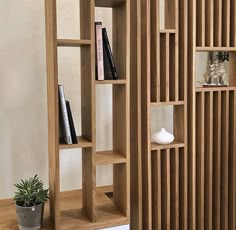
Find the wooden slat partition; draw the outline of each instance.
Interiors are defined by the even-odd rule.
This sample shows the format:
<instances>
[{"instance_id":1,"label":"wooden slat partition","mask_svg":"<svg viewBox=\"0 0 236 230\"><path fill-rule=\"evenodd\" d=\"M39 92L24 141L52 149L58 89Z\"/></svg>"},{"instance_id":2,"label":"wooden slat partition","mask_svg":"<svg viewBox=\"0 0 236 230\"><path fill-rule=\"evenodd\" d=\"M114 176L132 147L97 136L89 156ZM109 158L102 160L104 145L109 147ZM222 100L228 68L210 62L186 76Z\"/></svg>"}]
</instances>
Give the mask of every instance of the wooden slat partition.
<instances>
[{"instance_id":1,"label":"wooden slat partition","mask_svg":"<svg viewBox=\"0 0 236 230\"><path fill-rule=\"evenodd\" d=\"M196 4L197 8L197 35L196 40L197 46L205 46L205 32L206 20L205 9L206 5L205 0L198 0Z\"/></svg>"},{"instance_id":2,"label":"wooden slat partition","mask_svg":"<svg viewBox=\"0 0 236 230\"><path fill-rule=\"evenodd\" d=\"M160 75L162 76L160 80L161 92L160 98L162 102L168 102L169 100L169 40L170 36L169 33L161 33L160 38L160 54L162 58L160 58Z\"/></svg>"},{"instance_id":3,"label":"wooden slat partition","mask_svg":"<svg viewBox=\"0 0 236 230\"><path fill-rule=\"evenodd\" d=\"M213 112L214 116L213 119L213 170L214 168L213 175L213 191L214 189L213 198L213 229L218 230L220 230L220 215L221 205L220 201L221 193L221 145L221 92L214 92L213 101Z\"/></svg>"},{"instance_id":4,"label":"wooden slat partition","mask_svg":"<svg viewBox=\"0 0 236 230\"><path fill-rule=\"evenodd\" d=\"M229 217L228 215L229 223L229 229L236 229L236 154L236 142L235 144L236 136L236 99L235 101L236 95L236 91L230 91L229 94L229 120L228 118L230 130L229 131L229 196L228 194L229 200Z\"/></svg>"},{"instance_id":5,"label":"wooden slat partition","mask_svg":"<svg viewBox=\"0 0 236 230\"><path fill-rule=\"evenodd\" d=\"M179 194L180 196L179 189L179 148L175 148L177 149L170 149L170 193L171 191L170 200L171 213L170 216L170 229L173 230L179 230Z\"/></svg>"},{"instance_id":6,"label":"wooden slat partition","mask_svg":"<svg viewBox=\"0 0 236 230\"><path fill-rule=\"evenodd\" d=\"M204 220L205 225L205 229L211 230L212 228L212 197L213 191L212 193L213 185L213 92L206 92L205 97L205 145L204 143L205 148L204 152L205 158L205 183L204 187L205 191L205 222Z\"/></svg>"},{"instance_id":7,"label":"wooden slat partition","mask_svg":"<svg viewBox=\"0 0 236 230\"><path fill-rule=\"evenodd\" d=\"M231 0L230 7L230 19L231 17L230 25L230 45L231 47L235 47L236 45L236 29L235 31L236 25L236 0Z\"/></svg>"},{"instance_id":8,"label":"wooden slat partition","mask_svg":"<svg viewBox=\"0 0 236 230\"><path fill-rule=\"evenodd\" d=\"M219 47L222 45L222 0L215 0L214 3L214 46Z\"/></svg>"},{"instance_id":9,"label":"wooden slat partition","mask_svg":"<svg viewBox=\"0 0 236 230\"><path fill-rule=\"evenodd\" d=\"M205 161L204 163L205 157L204 151L205 137L205 93L201 92L203 93L197 93L196 98L196 114L198 118L196 121L196 136L197 142L196 149L196 153L197 175L197 192L198 196L196 198L197 209L196 212L196 228L199 229L204 230L204 209L205 211L204 202L204 187L205 183L204 176L204 172L205 166L204 168Z\"/></svg>"},{"instance_id":10,"label":"wooden slat partition","mask_svg":"<svg viewBox=\"0 0 236 230\"><path fill-rule=\"evenodd\" d=\"M176 12L178 0L165 0L165 28L168 29L175 29L176 27Z\"/></svg>"},{"instance_id":11,"label":"wooden slat partition","mask_svg":"<svg viewBox=\"0 0 236 230\"><path fill-rule=\"evenodd\" d=\"M230 0L223 0L222 3L222 11L223 9L222 18L222 46L229 47L230 45Z\"/></svg>"},{"instance_id":12,"label":"wooden slat partition","mask_svg":"<svg viewBox=\"0 0 236 230\"><path fill-rule=\"evenodd\" d=\"M228 196L228 189L229 183L228 185L229 180L228 178L229 174L228 170L229 162L228 163L229 157L228 153L229 149L229 144L228 140L229 136L229 124L228 120L229 116L229 91L223 91L222 94L221 115L222 113L221 134L222 134L221 139L221 164L222 169L221 174L221 192L222 190L221 199L221 229L228 229L228 201L229 203Z\"/></svg>"},{"instance_id":13,"label":"wooden slat partition","mask_svg":"<svg viewBox=\"0 0 236 230\"><path fill-rule=\"evenodd\" d=\"M206 23L205 32L206 38L205 42L206 46L211 47L213 47L213 42L214 26L214 0L206 0Z\"/></svg>"}]
</instances>

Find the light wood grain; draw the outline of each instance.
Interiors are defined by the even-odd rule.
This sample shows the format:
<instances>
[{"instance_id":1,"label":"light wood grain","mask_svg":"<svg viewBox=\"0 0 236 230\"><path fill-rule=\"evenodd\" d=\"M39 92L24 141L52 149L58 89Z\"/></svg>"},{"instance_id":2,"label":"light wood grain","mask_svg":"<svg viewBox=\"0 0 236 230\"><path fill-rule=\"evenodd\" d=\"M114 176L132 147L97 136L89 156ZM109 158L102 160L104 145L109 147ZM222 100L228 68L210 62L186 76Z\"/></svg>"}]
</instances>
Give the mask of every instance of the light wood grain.
<instances>
[{"instance_id":1,"label":"light wood grain","mask_svg":"<svg viewBox=\"0 0 236 230\"><path fill-rule=\"evenodd\" d=\"M221 96L221 91L216 91L215 93L214 91L214 96L213 100L214 100L213 106L214 110L213 111L214 114L213 123L213 166L214 170L213 175L213 191L214 189L213 198L214 202L213 203L213 229L220 230L220 217L221 203L220 205L221 190L220 185L221 187L221 120L222 122L221 115L221 103L222 105Z\"/></svg>"},{"instance_id":2,"label":"light wood grain","mask_svg":"<svg viewBox=\"0 0 236 230\"><path fill-rule=\"evenodd\" d=\"M222 0L215 0L214 11L214 46L219 47L221 47L222 43Z\"/></svg>"},{"instance_id":3,"label":"light wood grain","mask_svg":"<svg viewBox=\"0 0 236 230\"><path fill-rule=\"evenodd\" d=\"M204 220L205 225L205 229L207 229L211 230L212 228L212 208L213 202L212 198L213 192L213 143L213 92L209 92L205 94L205 145L204 143L205 148L204 152L205 156L205 183L204 187L205 191L205 222Z\"/></svg>"},{"instance_id":4,"label":"light wood grain","mask_svg":"<svg viewBox=\"0 0 236 230\"><path fill-rule=\"evenodd\" d=\"M228 171L229 161L228 163L229 157L228 153L229 147L228 143L229 133L229 125L228 121L229 117L229 93L227 90L226 92L222 92L222 97L221 112L222 116L221 131L221 164L222 168L221 175L221 193L222 191L221 198L221 229L228 229L228 201L229 203L228 196L228 190L229 182L228 175L229 177Z\"/></svg>"},{"instance_id":5,"label":"light wood grain","mask_svg":"<svg viewBox=\"0 0 236 230\"><path fill-rule=\"evenodd\" d=\"M89 46L91 45L91 40L84 40L68 39L57 39L57 46L62 47L74 47Z\"/></svg>"},{"instance_id":6,"label":"light wood grain","mask_svg":"<svg viewBox=\"0 0 236 230\"><path fill-rule=\"evenodd\" d=\"M213 46L213 42L214 26L214 0L206 0L206 28L205 26L206 33L205 31L206 38L205 42L206 46L214 47Z\"/></svg>"},{"instance_id":7,"label":"light wood grain","mask_svg":"<svg viewBox=\"0 0 236 230\"><path fill-rule=\"evenodd\" d=\"M196 186L197 192L196 203L197 207L196 214L197 214L196 219L196 228L198 229L202 229L204 230L204 213L205 209L204 204L204 198L205 176L205 156L204 152L205 140L205 93L201 92L203 93L197 93L196 100L196 115L198 119L196 121L196 155L197 181Z\"/></svg>"},{"instance_id":8,"label":"light wood grain","mask_svg":"<svg viewBox=\"0 0 236 230\"><path fill-rule=\"evenodd\" d=\"M236 52L230 52L229 55L230 59L229 60L229 86L233 87L235 87L231 89L235 89L236 83L236 76L235 78L236 71L236 67L234 63L236 62Z\"/></svg>"},{"instance_id":9,"label":"light wood grain","mask_svg":"<svg viewBox=\"0 0 236 230\"><path fill-rule=\"evenodd\" d=\"M230 0L225 0L223 1L222 2L222 45L228 47L229 47L230 43Z\"/></svg>"},{"instance_id":10,"label":"light wood grain","mask_svg":"<svg viewBox=\"0 0 236 230\"><path fill-rule=\"evenodd\" d=\"M130 135L130 162L133 162L130 165L131 178L130 183L130 193L132 194L130 197L130 228L133 229L142 230L142 150L141 146L142 142L141 135L141 14L141 4L140 0L134 0L130 1L130 5L131 3L130 12L131 25L130 42L130 53L131 51L130 60L131 71L130 74L130 119L130 128L131 126Z\"/></svg>"},{"instance_id":11,"label":"light wood grain","mask_svg":"<svg viewBox=\"0 0 236 230\"><path fill-rule=\"evenodd\" d=\"M127 83L126 79L119 79L117 80L102 80L104 81L99 80L99 82L97 79L96 84L99 85L104 84L119 85L126 85Z\"/></svg>"},{"instance_id":12,"label":"light wood grain","mask_svg":"<svg viewBox=\"0 0 236 230\"><path fill-rule=\"evenodd\" d=\"M236 45L236 29L235 31L236 25L236 2L235 0L231 0L230 11L230 45L231 47L235 47Z\"/></svg>"},{"instance_id":13,"label":"light wood grain","mask_svg":"<svg viewBox=\"0 0 236 230\"><path fill-rule=\"evenodd\" d=\"M174 141L173 143L164 145L159 144L155 143L152 143L151 145L151 149L152 151L155 150L167 149L174 148L179 148L184 147L184 143Z\"/></svg>"},{"instance_id":14,"label":"light wood grain","mask_svg":"<svg viewBox=\"0 0 236 230\"><path fill-rule=\"evenodd\" d=\"M66 144L60 144L59 147L61 149L66 149L81 148L85 148L92 147L92 142L88 140L82 136L78 136L77 138L78 142L78 144L74 144L70 145Z\"/></svg>"},{"instance_id":15,"label":"light wood grain","mask_svg":"<svg viewBox=\"0 0 236 230\"><path fill-rule=\"evenodd\" d=\"M196 27L197 33L196 40L197 46L205 46L205 41L206 35L205 37L206 23L206 4L205 0L198 0L196 4L197 8L196 11L197 9L197 29Z\"/></svg>"},{"instance_id":16,"label":"light wood grain","mask_svg":"<svg viewBox=\"0 0 236 230\"><path fill-rule=\"evenodd\" d=\"M127 162L126 158L122 155L111 150L112 151L104 151L96 152L96 156L95 161L96 159L96 165L101 165L114 164L125 163Z\"/></svg>"},{"instance_id":17,"label":"light wood grain","mask_svg":"<svg viewBox=\"0 0 236 230\"><path fill-rule=\"evenodd\" d=\"M45 17L46 39L46 50L47 72L47 84L48 124L48 143L49 165L49 182L50 204L50 216L55 230L59 230L60 226L60 196L59 191L60 187L59 164L59 125L58 102L58 73L57 50L57 33L56 10L56 0L46 0L45 3Z\"/></svg>"}]
</instances>

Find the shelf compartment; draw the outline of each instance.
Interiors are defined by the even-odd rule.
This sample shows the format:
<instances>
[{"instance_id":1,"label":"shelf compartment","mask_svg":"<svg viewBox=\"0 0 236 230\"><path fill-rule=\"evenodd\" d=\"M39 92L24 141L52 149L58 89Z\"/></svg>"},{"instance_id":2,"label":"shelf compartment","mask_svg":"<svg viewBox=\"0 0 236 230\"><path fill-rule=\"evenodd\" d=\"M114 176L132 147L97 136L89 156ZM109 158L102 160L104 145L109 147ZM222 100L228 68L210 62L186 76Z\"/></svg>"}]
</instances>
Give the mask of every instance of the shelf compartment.
<instances>
[{"instance_id":1,"label":"shelf compartment","mask_svg":"<svg viewBox=\"0 0 236 230\"><path fill-rule=\"evenodd\" d=\"M119 7L117 6L124 4L122 3L126 3L126 0L95 0L95 6L98 7L106 7L110 8Z\"/></svg>"},{"instance_id":2,"label":"shelf compartment","mask_svg":"<svg viewBox=\"0 0 236 230\"><path fill-rule=\"evenodd\" d=\"M78 190L63 192L60 193L61 207L61 222L60 224L61 230L76 229L93 229L106 228L111 227L117 225L124 225L129 223L129 219L122 214L118 210L113 203L104 193L111 192L113 190L112 186L106 186L97 188L97 204L98 202L97 211L97 222L90 222L82 210L82 191ZM15 206L11 198L6 200L0 200L0 229L18 230L15 211ZM53 230L53 226L49 219L49 205L50 204L46 203L45 208L44 221L42 230Z\"/></svg>"},{"instance_id":3,"label":"shelf compartment","mask_svg":"<svg viewBox=\"0 0 236 230\"><path fill-rule=\"evenodd\" d=\"M106 80L100 81L96 80L96 84L101 85L101 84L105 84L120 85L126 85L127 84L127 80L125 79L119 79L117 80Z\"/></svg>"},{"instance_id":4,"label":"shelf compartment","mask_svg":"<svg viewBox=\"0 0 236 230\"><path fill-rule=\"evenodd\" d=\"M74 144L70 145L66 144L60 144L60 146L59 146L61 150L64 149L82 148L85 148L92 147L92 142L91 142L84 137L82 136L78 136L77 139L78 140L78 144Z\"/></svg>"},{"instance_id":5,"label":"shelf compartment","mask_svg":"<svg viewBox=\"0 0 236 230\"><path fill-rule=\"evenodd\" d=\"M109 151L100 151L96 153L96 157L95 159L96 161L96 165L102 165L115 164L126 163L127 161L127 159L123 156L122 155L111 150Z\"/></svg>"},{"instance_id":6,"label":"shelf compartment","mask_svg":"<svg viewBox=\"0 0 236 230\"><path fill-rule=\"evenodd\" d=\"M91 40L84 40L68 39L57 39L57 46L60 47L74 47L89 46L91 45Z\"/></svg>"},{"instance_id":7,"label":"shelf compartment","mask_svg":"<svg viewBox=\"0 0 236 230\"><path fill-rule=\"evenodd\" d=\"M151 143L151 149L152 151L157 150L167 149L178 148L182 148L186 145L184 143L176 141L173 142L173 143L165 145L161 145L156 143Z\"/></svg>"}]
</instances>

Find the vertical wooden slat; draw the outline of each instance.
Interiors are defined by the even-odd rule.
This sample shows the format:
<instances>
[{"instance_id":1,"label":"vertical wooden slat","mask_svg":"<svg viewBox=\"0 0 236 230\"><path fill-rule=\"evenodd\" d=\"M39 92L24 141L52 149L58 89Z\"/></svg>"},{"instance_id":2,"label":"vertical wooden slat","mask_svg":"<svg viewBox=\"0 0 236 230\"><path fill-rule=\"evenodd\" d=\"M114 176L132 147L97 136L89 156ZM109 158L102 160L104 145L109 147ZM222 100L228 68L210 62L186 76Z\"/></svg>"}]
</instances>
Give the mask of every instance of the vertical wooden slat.
<instances>
[{"instance_id":1,"label":"vertical wooden slat","mask_svg":"<svg viewBox=\"0 0 236 230\"><path fill-rule=\"evenodd\" d=\"M179 230L179 149L177 148L175 149L171 149L170 152L170 190L171 194L170 198L171 212L170 223L171 221L170 229L173 230Z\"/></svg>"},{"instance_id":2,"label":"vertical wooden slat","mask_svg":"<svg viewBox=\"0 0 236 230\"><path fill-rule=\"evenodd\" d=\"M228 142L229 121L228 123L229 115L229 91L225 91L223 92L222 93L222 105L221 109L222 119L222 127L221 134L222 132L221 141L221 162L222 166L221 179L221 192L222 190L221 199L221 229L228 229L228 178L228 167L229 163L228 161L229 157L228 153L229 149Z\"/></svg>"},{"instance_id":3,"label":"vertical wooden slat","mask_svg":"<svg viewBox=\"0 0 236 230\"><path fill-rule=\"evenodd\" d=\"M222 2L222 45L226 47L229 47L230 45L230 0L225 0L223 1Z\"/></svg>"},{"instance_id":4,"label":"vertical wooden slat","mask_svg":"<svg viewBox=\"0 0 236 230\"><path fill-rule=\"evenodd\" d=\"M205 9L206 3L205 5L205 0L198 0L196 4L197 8L197 29L196 45L202 47L206 46L205 45L205 32L206 20Z\"/></svg>"},{"instance_id":5,"label":"vertical wooden slat","mask_svg":"<svg viewBox=\"0 0 236 230\"><path fill-rule=\"evenodd\" d=\"M150 121L149 123L150 115L150 55L150 35L149 37L150 31L150 0L141 0L141 39L142 43L141 50L142 59L141 66L141 82L142 86L141 97L141 106L142 122L141 126L142 134L142 189L143 223L143 229L152 230L152 206L151 177L151 157L150 150L151 152L150 145L151 140L150 133L151 133L150 128Z\"/></svg>"},{"instance_id":6,"label":"vertical wooden slat","mask_svg":"<svg viewBox=\"0 0 236 230\"><path fill-rule=\"evenodd\" d=\"M214 46L220 47L222 44L222 1L225 1L223 0L215 0L214 9Z\"/></svg>"},{"instance_id":7,"label":"vertical wooden slat","mask_svg":"<svg viewBox=\"0 0 236 230\"><path fill-rule=\"evenodd\" d=\"M131 51L130 60L131 71L130 74L130 117L133 117L130 120L130 127L133 127L130 130L130 162L133 162L130 165L131 180L130 181L130 192L132 195L130 198L131 211L130 224L131 229L142 230L142 152L141 145L142 141L141 136L141 19L140 10L141 12L140 0L136 0L134 1L130 1L131 6L130 17L131 23L130 46Z\"/></svg>"},{"instance_id":8,"label":"vertical wooden slat","mask_svg":"<svg viewBox=\"0 0 236 230\"><path fill-rule=\"evenodd\" d=\"M176 35L171 33L170 35L169 46L169 52L170 50L168 57L169 55L169 79L169 97L170 101L174 101L178 100L178 96L176 99L176 95L178 95L178 78L177 71L176 71L178 68L178 63L176 57L176 48L175 37Z\"/></svg>"},{"instance_id":9,"label":"vertical wooden slat","mask_svg":"<svg viewBox=\"0 0 236 230\"><path fill-rule=\"evenodd\" d=\"M166 92L166 99L167 103L169 100L169 96L170 98L169 94L170 80L170 75L169 68L170 62L169 58L170 52L170 35L168 32L166 35L166 61L165 65L166 64L165 68L166 70L166 86L165 84Z\"/></svg>"},{"instance_id":10,"label":"vertical wooden slat","mask_svg":"<svg viewBox=\"0 0 236 230\"><path fill-rule=\"evenodd\" d=\"M161 151L159 150L157 151L153 151L152 154L152 194L153 198L152 201L152 210L153 216L152 221L152 229L161 230L162 228L161 218L162 214L162 207L161 184L161 177L162 179L161 170Z\"/></svg>"},{"instance_id":11,"label":"vertical wooden slat","mask_svg":"<svg viewBox=\"0 0 236 230\"><path fill-rule=\"evenodd\" d=\"M214 1L212 0L206 0L206 25L205 29L206 39L206 46L211 47L213 47L213 41L214 25Z\"/></svg>"},{"instance_id":12,"label":"vertical wooden slat","mask_svg":"<svg viewBox=\"0 0 236 230\"><path fill-rule=\"evenodd\" d=\"M175 101L178 101L179 99L179 0L175 0L175 31L176 29L175 38Z\"/></svg>"},{"instance_id":13,"label":"vertical wooden slat","mask_svg":"<svg viewBox=\"0 0 236 230\"><path fill-rule=\"evenodd\" d=\"M154 102L159 102L160 100L160 25L159 18L160 20L159 9L159 1L157 0L150 0L151 10L151 37L150 35L151 42L151 101Z\"/></svg>"},{"instance_id":14,"label":"vertical wooden slat","mask_svg":"<svg viewBox=\"0 0 236 230\"><path fill-rule=\"evenodd\" d=\"M229 85L232 86L236 86L236 64L235 66L236 60L236 52L230 52L229 55Z\"/></svg>"},{"instance_id":15,"label":"vertical wooden slat","mask_svg":"<svg viewBox=\"0 0 236 230\"><path fill-rule=\"evenodd\" d=\"M199 229L204 230L204 187L205 183L204 178L204 168L205 170L204 163L204 156L205 134L205 122L204 124L205 118L205 95L202 91L202 93L197 93L196 100L196 115L198 118L196 121L196 142L198 143L196 146L196 150L197 178L197 187L196 185L197 193L196 202L197 206L196 215L197 213L196 220L196 228Z\"/></svg>"},{"instance_id":16,"label":"vertical wooden slat","mask_svg":"<svg viewBox=\"0 0 236 230\"><path fill-rule=\"evenodd\" d=\"M205 203L204 201L205 207L205 222L204 220L205 225L205 229L212 230L212 202L213 174L213 92L207 92L205 96L205 147L205 152L204 150L205 159Z\"/></svg>"},{"instance_id":17,"label":"vertical wooden slat","mask_svg":"<svg viewBox=\"0 0 236 230\"><path fill-rule=\"evenodd\" d=\"M230 7L231 11L230 12L230 20L231 18L230 25L230 45L231 47L235 47L236 45L236 29L235 31L236 25L236 0L231 0Z\"/></svg>"},{"instance_id":18,"label":"vertical wooden slat","mask_svg":"<svg viewBox=\"0 0 236 230\"><path fill-rule=\"evenodd\" d=\"M221 98L221 92L216 92L215 91L213 101L214 99L213 106L214 115L213 122L213 170L213 191L214 189L213 198L213 229L216 230L220 230L220 217L221 203L220 199L221 195L221 147Z\"/></svg>"},{"instance_id":19,"label":"vertical wooden slat","mask_svg":"<svg viewBox=\"0 0 236 230\"><path fill-rule=\"evenodd\" d=\"M162 230L170 230L170 150L168 149L166 150L162 150L161 153L161 172L162 178L161 187L162 193L161 191L162 197Z\"/></svg>"},{"instance_id":20,"label":"vertical wooden slat","mask_svg":"<svg viewBox=\"0 0 236 230\"><path fill-rule=\"evenodd\" d=\"M82 183L82 199L83 207L84 211L90 220L94 222L96 221L96 209L95 205L96 193L96 175L95 152L95 110L95 72L94 68L95 64L94 55L95 55L94 50L95 50L93 41L90 47L85 47L81 48L81 107L83 108L81 113L82 127L82 135L84 136L93 142L93 148L87 148L82 150L82 174L83 178ZM94 24L92 23L94 20L94 10L95 4L93 0L88 1L86 0L80 0L80 24L81 22L80 30L81 38L88 38L94 41Z\"/></svg>"},{"instance_id":21,"label":"vertical wooden slat","mask_svg":"<svg viewBox=\"0 0 236 230\"><path fill-rule=\"evenodd\" d=\"M60 190L59 157L59 126L58 103L58 73L57 50L57 33L56 10L56 0L45 0L45 17L46 39L46 47L47 69L47 88L48 110L48 145L49 161L50 165L49 170L49 177L50 209L50 216L53 223L54 229L59 230L60 228Z\"/></svg>"},{"instance_id":22,"label":"vertical wooden slat","mask_svg":"<svg viewBox=\"0 0 236 230\"><path fill-rule=\"evenodd\" d=\"M229 133L229 213L228 211L229 215L228 217L229 221L229 229L236 229L236 219L235 221L236 215L236 165L236 154L235 156L236 150L236 146L235 142L236 138L236 99L235 101L236 96L236 92L234 91L230 91L229 98L229 128L230 126Z\"/></svg>"}]
</instances>

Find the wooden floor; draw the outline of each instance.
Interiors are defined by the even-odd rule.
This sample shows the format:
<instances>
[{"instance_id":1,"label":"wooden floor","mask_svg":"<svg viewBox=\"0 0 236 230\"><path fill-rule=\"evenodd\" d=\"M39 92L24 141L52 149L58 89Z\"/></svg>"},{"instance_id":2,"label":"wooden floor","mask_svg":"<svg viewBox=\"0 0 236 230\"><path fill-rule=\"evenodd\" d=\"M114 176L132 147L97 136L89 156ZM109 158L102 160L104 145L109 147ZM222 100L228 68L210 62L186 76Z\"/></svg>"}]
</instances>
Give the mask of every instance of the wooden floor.
<instances>
[{"instance_id":1,"label":"wooden floor","mask_svg":"<svg viewBox=\"0 0 236 230\"><path fill-rule=\"evenodd\" d=\"M122 214L117 209L114 205L111 199L106 196L105 193L112 192L112 186L106 186L98 188L97 193L97 212L98 214L96 223L91 223L88 219L83 213L81 207L82 207L81 198L81 190L77 190L65 192L61 192L61 230L77 230L79 229L84 230L93 230L101 228L127 224L129 223L129 219ZM18 230L16 219L15 207L11 198L6 200L0 200L0 230ZM53 230L52 225L49 220L49 208L47 202L45 209L43 230Z\"/></svg>"}]
</instances>

